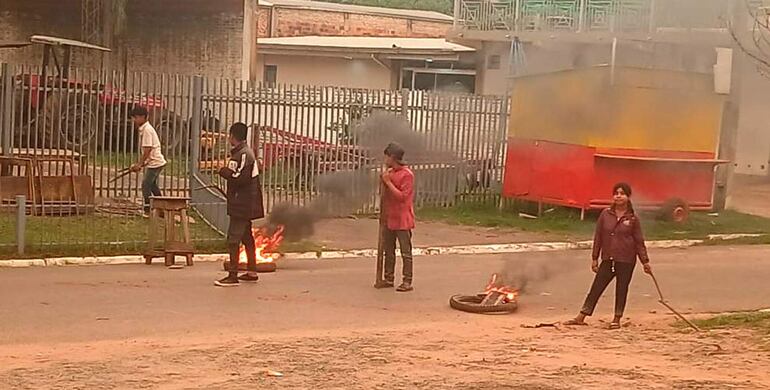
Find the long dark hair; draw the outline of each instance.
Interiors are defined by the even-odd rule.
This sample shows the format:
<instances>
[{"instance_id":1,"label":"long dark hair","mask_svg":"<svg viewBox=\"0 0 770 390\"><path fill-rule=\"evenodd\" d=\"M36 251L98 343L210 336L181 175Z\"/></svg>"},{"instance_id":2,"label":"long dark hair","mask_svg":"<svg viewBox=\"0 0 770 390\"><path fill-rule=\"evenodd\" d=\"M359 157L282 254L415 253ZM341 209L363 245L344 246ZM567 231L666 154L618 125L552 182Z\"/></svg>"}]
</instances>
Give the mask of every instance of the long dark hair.
<instances>
[{"instance_id":1,"label":"long dark hair","mask_svg":"<svg viewBox=\"0 0 770 390\"><path fill-rule=\"evenodd\" d=\"M612 193L614 197L615 193L616 194L619 189L622 189L625 194L629 197L628 204L628 210L631 214L635 214L635 209L634 211L633 205L630 198L632 194L632 189L630 185L624 182L621 182L614 185ZM611 209L615 210L615 204L613 201Z\"/></svg>"}]
</instances>

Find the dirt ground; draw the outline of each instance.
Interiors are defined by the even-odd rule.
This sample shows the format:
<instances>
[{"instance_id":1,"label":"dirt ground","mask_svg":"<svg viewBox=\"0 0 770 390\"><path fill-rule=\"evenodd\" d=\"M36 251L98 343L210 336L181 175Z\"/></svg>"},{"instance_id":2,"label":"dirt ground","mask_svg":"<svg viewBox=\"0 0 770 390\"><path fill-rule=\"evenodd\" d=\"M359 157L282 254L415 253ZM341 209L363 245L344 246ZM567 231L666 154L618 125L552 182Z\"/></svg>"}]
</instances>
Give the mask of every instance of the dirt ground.
<instances>
[{"instance_id":1,"label":"dirt ground","mask_svg":"<svg viewBox=\"0 0 770 390\"><path fill-rule=\"evenodd\" d=\"M265 389L564 389L625 387L639 389L770 389L770 353L760 348L761 335L739 330L710 331L699 335L671 325L676 321L656 302L654 287L642 272L635 276L624 330L604 330L614 295L609 289L588 327L526 329L521 326L567 319L578 309L591 280L585 251L504 255L423 257L416 260L415 292L407 294L371 289L373 259L358 259L285 262L277 273L263 276L259 284L219 290L210 284L218 275L218 264L200 264L184 270L167 270L160 266L114 266L0 269L0 389L123 389L130 388L185 389L253 388ZM655 270L670 301L689 315L768 307L770 267L769 247L709 247L652 252ZM506 270L530 277L517 314L502 316L482 316L453 311L446 303L452 294L478 292L491 273Z\"/></svg>"}]
</instances>

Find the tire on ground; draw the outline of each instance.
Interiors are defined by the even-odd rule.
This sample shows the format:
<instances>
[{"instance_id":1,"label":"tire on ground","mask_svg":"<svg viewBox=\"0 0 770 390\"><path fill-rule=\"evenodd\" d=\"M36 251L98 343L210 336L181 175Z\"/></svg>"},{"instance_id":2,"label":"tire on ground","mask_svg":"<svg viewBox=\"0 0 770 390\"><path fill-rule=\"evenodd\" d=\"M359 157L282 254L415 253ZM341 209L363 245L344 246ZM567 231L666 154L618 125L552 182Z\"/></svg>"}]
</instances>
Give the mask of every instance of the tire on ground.
<instances>
[{"instance_id":1,"label":"tire on ground","mask_svg":"<svg viewBox=\"0 0 770 390\"><path fill-rule=\"evenodd\" d=\"M480 295L467 296L465 295L455 295L450 298L449 305L454 309L471 313L485 314L508 313L515 311L517 308L517 302L512 302L491 306L483 306L480 304L484 296Z\"/></svg>"}]
</instances>

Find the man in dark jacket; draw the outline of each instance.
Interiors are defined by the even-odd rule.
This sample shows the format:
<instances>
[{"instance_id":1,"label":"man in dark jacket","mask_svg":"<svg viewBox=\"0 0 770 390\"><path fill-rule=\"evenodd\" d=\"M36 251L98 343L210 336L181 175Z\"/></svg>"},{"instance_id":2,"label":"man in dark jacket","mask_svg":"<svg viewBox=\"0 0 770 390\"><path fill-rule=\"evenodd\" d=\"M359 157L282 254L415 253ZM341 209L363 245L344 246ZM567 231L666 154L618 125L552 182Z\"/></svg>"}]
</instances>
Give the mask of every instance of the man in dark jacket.
<instances>
[{"instance_id":1,"label":"man in dark jacket","mask_svg":"<svg viewBox=\"0 0 770 390\"><path fill-rule=\"evenodd\" d=\"M231 126L229 141L233 147L227 166L220 169L219 174L227 180L227 213L230 218L227 236L227 243L230 261L228 276L215 282L216 286L224 287L239 286L239 281L250 282L258 281L255 245L252 229L252 220L264 217L262 193L259 177L259 169L254 153L246 143L248 128L244 123L236 123ZM248 261L247 272L239 277L238 272L240 244L243 244Z\"/></svg>"}]
</instances>

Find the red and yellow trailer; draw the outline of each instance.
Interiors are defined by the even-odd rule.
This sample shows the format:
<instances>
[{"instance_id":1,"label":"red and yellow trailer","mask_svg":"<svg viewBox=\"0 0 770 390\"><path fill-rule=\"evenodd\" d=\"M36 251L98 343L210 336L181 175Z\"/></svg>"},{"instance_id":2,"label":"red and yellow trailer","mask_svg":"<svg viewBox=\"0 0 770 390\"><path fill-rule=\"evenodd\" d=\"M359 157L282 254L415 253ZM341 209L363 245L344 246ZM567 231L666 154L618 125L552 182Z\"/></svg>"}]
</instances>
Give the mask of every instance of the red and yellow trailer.
<instances>
[{"instance_id":1,"label":"red and yellow trailer","mask_svg":"<svg viewBox=\"0 0 770 390\"><path fill-rule=\"evenodd\" d=\"M604 208L611 204L611 187L618 182L628 182L634 189L635 206L642 208L670 207L674 220L686 219L689 209L708 210L712 208L716 165L726 162L717 159L724 98L714 92L712 75L646 69L598 67L517 78L512 101L503 196L587 210Z\"/></svg>"}]
</instances>

